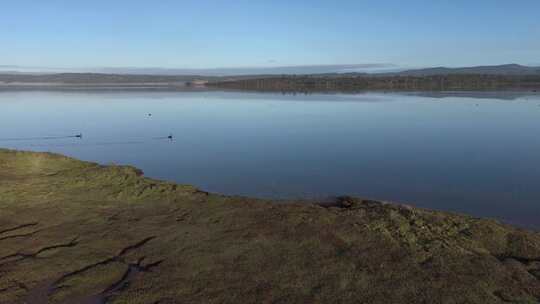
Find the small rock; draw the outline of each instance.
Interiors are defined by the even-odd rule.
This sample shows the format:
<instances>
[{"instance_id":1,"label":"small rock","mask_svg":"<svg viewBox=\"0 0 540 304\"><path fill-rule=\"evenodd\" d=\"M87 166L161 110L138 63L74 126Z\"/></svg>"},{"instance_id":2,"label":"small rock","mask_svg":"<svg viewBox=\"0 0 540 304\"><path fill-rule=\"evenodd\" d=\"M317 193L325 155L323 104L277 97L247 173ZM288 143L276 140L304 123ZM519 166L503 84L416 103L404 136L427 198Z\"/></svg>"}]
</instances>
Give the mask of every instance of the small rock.
<instances>
[{"instance_id":1,"label":"small rock","mask_svg":"<svg viewBox=\"0 0 540 304\"><path fill-rule=\"evenodd\" d=\"M340 201L340 206L343 208L349 208L353 206L353 202L352 202L349 200L345 199Z\"/></svg>"}]
</instances>

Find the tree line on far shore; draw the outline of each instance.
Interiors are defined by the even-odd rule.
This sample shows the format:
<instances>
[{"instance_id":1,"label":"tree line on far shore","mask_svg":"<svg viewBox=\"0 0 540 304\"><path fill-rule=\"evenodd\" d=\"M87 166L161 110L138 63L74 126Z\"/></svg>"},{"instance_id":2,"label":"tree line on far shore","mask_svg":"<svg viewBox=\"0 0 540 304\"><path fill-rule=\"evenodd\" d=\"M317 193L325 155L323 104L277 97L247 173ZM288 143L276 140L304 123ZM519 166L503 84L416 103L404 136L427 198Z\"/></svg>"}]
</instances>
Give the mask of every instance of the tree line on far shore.
<instances>
[{"instance_id":1,"label":"tree line on far shore","mask_svg":"<svg viewBox=\"0 0 540 304\"><path fill-rule=\"evenodd\" d=\"M266 91L297 92L340 91L384 90L393 91L418 91L487 90L505 90L514 89L535 91L540 88L540 75L515 76L507 75L445 75L423 76L382 76L360 75L356 76L342 75L333 76L305 75L289 75L285 76L245 79L237 79L212 82L207 85L221 88L241 90Z\"/></svg>"}]
</instances>

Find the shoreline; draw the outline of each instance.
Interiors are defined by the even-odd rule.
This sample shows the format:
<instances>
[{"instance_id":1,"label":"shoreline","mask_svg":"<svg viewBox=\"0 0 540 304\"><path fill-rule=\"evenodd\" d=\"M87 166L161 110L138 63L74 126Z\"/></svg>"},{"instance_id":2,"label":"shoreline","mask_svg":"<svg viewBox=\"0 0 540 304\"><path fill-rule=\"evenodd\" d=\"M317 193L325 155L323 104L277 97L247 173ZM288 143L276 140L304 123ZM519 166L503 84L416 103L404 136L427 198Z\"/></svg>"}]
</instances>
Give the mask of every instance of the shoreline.
<instances>
[{"instance_id":1,"label":"shoreline","mask_svg":"<svg viewBox=\"0 0 540 304\"><path fill-rule=\"evenodd\" d=\"M0 74L0 88L134 88L153 88L184 89L188 87L203 89L228 89L246 91L297 93L334 93L376 91L400 92L423 91L435 92L456 91L528 91L534 93L540 92L540 74L534 73L488 73L481 69L476 72L468 71L449 71L442 73L431 74L427 71L410 74L357 74L353 73L337 74L266 75L209 76L193 75L164 75L80 73L33 74Z\"/></svg>"},{"instance_id":2,"label":"shoreline","mask_svg":"<svg viewBox=\"0 0 540 304\"><path fill-rule=\"evenodd\" d=\"M189 86L181 85L177 86L164 84L153 85L125 84L90 85L68 84L44 84L36 85L31 83L27 83L23 85L0 84L0 92L52 92L56 91L75 92L175 92L181 93L184 92L216 92L246 94L258 94L281 95L297 96L324 95L352 95L372 94L413 96L438 98L455 97L490 98L508 100L512 100L523 97L540 96L540 90L513 89L485 90L387 90L377 89L333 91L287 91L265 90L234 89L215 86Z\"/></svg>"},{"instance_id":3,"label":"shoreline","mask_svg":"<svg viewBox=\"0 0 540 304\"><path fill-rule=\"evenodd\" d=\"M383 205L388 205L408 209L415 209L427 212L436 213L446 213L450 215L497 222L497 223L518 229L526 230L540 233L540 230L524 226L517 223L512 223L496 218L481 216L477 216L457 211L443 210L414 206L408 203L404 203L397 201L390 201L381 199L360 197L353 195L345 194L329 197L286 197L280 198L264 197L260 197L237 194L225 194L207 191L203 189L199 189L196 185L186 184L180 184L174 181L168 180L164 180L145 175L143 170L130 164L102 164L97 162L85 160L81 160L75 157L65 155L55 152L42 152L30 150L22 150L0 147L0 153L6 153L44 155L48 155L55 158L63 158L72 161L90 164L103 168L128 168L135 171L137 176L143 179L147 179L153 182L180 186L188 188L195 193L201 193L226 198L238 198L279 205L296 204L311 206L317 206L327 208L337 207L338 208L347 208L347 200L362 200Z\"/></svg>"},{"instance_id":4,"label":"shoreline","mask_svg":"<svg viewBox=\"0 0 540 304\"><path fill-rule=\"evenodd\" d=\"M341 197L334 204L324 206L303 203L277 204L272 201L208 193L191 186L145 178L141 170L128 166L105 166L50 153L29 152L0 149L0 270L3 274L0 278L0 302L38 304L37 299L48 299L49 303L65 303L98 299L112 303L238 302L257 303L287 298L290 303L322 302L416 303L420 302L515 303L536 303L540 297L540 233L517 228L492 220L350 197Z\"/></svg>"}]
</instances>

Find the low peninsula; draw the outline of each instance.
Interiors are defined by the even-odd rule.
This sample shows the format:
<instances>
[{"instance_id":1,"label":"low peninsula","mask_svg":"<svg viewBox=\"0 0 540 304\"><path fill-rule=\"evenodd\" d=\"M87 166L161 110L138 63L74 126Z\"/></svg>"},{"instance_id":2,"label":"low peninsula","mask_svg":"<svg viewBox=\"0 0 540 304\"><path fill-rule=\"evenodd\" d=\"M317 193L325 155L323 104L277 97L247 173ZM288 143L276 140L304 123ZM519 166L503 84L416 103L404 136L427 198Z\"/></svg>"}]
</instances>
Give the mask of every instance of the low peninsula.
<instances>
[{"instance_id":1,"label":"low peninsula","mask_svg":"<svg viewBox=\"0 0 540 304\"><path fill-rule=\"evenodd\" d=\"M325 205L302 202L279 204L272 201L207 193L191 186L145 178L140 170L129 166L103 165L81 161L56 154L27 152L0 149L0 303L333 303L537 303L540 299L540 233L516 228L491 220L351 197L339 197L334 203Z\"/></svg>"}]
</instances>

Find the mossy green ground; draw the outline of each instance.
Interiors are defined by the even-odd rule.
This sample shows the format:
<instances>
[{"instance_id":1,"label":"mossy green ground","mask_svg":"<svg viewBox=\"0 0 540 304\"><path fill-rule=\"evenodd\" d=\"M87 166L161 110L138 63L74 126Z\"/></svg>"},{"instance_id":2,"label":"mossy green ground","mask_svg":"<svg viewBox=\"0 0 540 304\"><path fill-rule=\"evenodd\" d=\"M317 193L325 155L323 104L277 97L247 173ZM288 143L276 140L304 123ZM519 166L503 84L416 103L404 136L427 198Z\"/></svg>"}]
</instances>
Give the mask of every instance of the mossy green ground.
<instances>
[{"instance_id":1,"label":"mossy green ground","mask_svg":"<svg viewBox=\"0 0 540 304\"><path fill-rule=\"evenodd\" d=\"M352 198L341 198L336 206L321 206L304 202L285 204L239 197L228 197L201 192L195 188L145 178L133 167L102 166L52 154L0 150L0 303L212 303L538 303L540 296L540 234L499 224L495 221Z\"/></svg>"}]
</instances>

